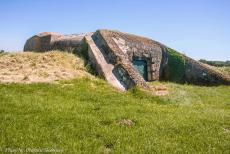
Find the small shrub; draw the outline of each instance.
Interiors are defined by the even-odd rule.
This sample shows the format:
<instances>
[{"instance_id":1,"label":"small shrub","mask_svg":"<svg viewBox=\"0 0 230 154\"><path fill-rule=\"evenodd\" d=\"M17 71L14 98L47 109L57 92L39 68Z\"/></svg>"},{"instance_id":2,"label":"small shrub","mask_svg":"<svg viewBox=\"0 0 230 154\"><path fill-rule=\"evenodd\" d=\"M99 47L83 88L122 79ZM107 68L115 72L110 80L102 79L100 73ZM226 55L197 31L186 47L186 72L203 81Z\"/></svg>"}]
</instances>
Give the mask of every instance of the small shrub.
<instances>
[{"instance_id":1,"label":"small shrub","mask_svg":"<svg viewBox=\"0 0 230 154\"><path fill-rule=\"evenodd\" d=\"M85 67L87 71L88 72L93 75L98 75L97 71L96 70L92 64L88 62L85 66Z\"/></svg>"}]
</instances>

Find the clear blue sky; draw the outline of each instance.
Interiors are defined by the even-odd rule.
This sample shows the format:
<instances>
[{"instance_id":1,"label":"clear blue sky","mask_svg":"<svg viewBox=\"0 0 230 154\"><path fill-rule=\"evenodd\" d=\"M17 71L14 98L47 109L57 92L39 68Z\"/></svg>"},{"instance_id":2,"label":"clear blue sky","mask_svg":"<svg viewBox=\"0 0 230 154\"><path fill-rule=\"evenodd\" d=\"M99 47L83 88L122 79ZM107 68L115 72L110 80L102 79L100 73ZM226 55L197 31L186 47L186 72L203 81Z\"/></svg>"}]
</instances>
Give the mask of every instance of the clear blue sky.
<instances>
[{"instance_id":1,"label":"clear blue sky","mask_svg":"<svg viewBox=\"0 0 230 154\"><path fill-rule=\"evenodd\" d=\"M211 60L230 60L230 0L191 0L189 1L183 0L98 0L13 0L0 0L0 48L7 51L22 50L26 39L39 32L47 31L58 32L66 34L94 31L101 28L113 29L145 36L161 42L186 54L196 59L204 58Z\"/></svg>"}]
</instances>

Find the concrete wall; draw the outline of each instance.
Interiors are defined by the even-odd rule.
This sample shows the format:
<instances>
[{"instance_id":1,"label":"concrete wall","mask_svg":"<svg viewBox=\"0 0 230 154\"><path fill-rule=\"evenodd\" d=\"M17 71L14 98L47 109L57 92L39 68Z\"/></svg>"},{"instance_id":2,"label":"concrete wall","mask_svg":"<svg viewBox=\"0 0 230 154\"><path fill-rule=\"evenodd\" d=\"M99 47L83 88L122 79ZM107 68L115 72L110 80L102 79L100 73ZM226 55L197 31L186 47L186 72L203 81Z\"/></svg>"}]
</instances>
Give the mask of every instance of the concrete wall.
<instances>
[{"instance_id":1,"label":"concrete wall","mask_svg":"<svg viewBox=\"0 0 230 154\"><path fill-rule=\"evenodd\" d=\"M106 46L102 39L96 39L99 45L100 43L102 48L107 48L108 53L107 54L110 60L111 61L112 61L118 57L121 59L125 60L129 63L133 62L133 57L139 57L147 62L148 80L149 81L159 80L161 71L161 65L162 61L163 49L160 43L144 38L133 35L110 31L104 30L100 31L99 30L96 34L98 38L101 37L103 38L114 48L113 51ZM107 40L112 39L109 41Z\"/></svg>"},{"instance_id":2,"label":"concrete wall","mask_svg":"<svg viewBox=\"0 0 230 154\"><path fill-rule=\"evenodd\" d=\"M50 50L58 49L59 50L66 50L68 51L80 49L80 47L82 43L83 38L85 37L86 33L82 34L63 35L55 33L51 33L45 32L46 33L41 33L36 35L32 37L27 40L24 46L24 51L35 51L42 52Z\"/></svg>"},{"instance_id":3,"label":"concrete wall","mask_svg":"<svg viewBox=\"0 0 230 154\"><path fill-rule=\"evenodd\" d=\"M41 48L41 41L40 37L36 36L34 36L32 37L26 41L26 43L24 47L24 51L39 51Z\"/></svg>"},{"instance_id":4,"label":"concrete wall","mask_svg":"<svg viewBox=\"0 0 230 154\"><path fill-rule=\"evenodd\" d=\"M168 47L160 43L147 38L142 37L130 34L123 33L115 31L105 30L100 30L95 33L96 40L101 48L104 48L109 61L113 63L119 61L119 63L126 64L127 67L123 67L129 72L136 72L133 74L129 73L130 76L135 76L135 83L143 83L142 77L136 75L137 71L131 66L132 64L133 57L139 57L142 59L146 60L148 69L148 81L152 81L162 79L164 79L165 73L170 73L166 71L168 67L176 67L173 69L177 70L177 60L172 66L168 63L171 57L169 50L168 52ZM184 59L184 68L181 81L179 82L185 83L183 82L202 85L223 84L230 84L230 78L215 70L211 68L180 53L176 52L179 55ZM166 79L171 81L170 78Z\"/></svg>"},{"instance_id":5,"label":"concrete wall","mask_svg":"<svg viewBox=\"0 0 230 154\"><path fill-rule=\"evenodd\" d=\"M128 55L124 50L119 48L116 41L111 33L107 33L107 31L98 31L94 33L92 37L96 44L101 50L107 62L112 64L115 66L115 70L113 71L121 83L125 84L125 87L129 88L134 86L135 85L141 86L141 87L145 88L149 88L142 76L139 73L134 67L131 62Z\"/></svg>"},{"instance_id":6,"label":"concrete wall","mask_svg":"<svg viewBox=\"0 0 230 154\"><path fill-rule=\"evenodd\" d=\"M159 80L160 74L160 68L162 57L162 49L160 45L154 42L152 43L154 44L146 44L139 40L132 39L132 36L126 36L122 34L118 35L120 36L114 36L113 39L124 53L128 55L129 61L131 61L132 63L133 57L138 57L141 59L145 60L147 63L148 81L150 81Z\"/></svg>"}]
</instances>

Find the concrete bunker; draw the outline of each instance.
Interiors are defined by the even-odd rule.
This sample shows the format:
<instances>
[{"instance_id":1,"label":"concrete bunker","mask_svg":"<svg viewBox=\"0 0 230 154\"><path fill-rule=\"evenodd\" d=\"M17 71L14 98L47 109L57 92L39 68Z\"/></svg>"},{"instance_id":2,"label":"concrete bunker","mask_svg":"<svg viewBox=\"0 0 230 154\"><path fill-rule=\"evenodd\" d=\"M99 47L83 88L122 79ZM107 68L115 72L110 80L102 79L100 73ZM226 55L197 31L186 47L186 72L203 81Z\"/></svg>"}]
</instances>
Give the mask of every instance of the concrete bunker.
<instances>
[{"instance_id":1,"label":"concrete bunker","mask_svg":"<svg viewBox=\"0 0 230 154\"><path fill-rule=\"evenodd\" d=\"M147 81L164 80L185 83L190 83L202 85L230 84L230 77L225 75L206 65L190 58L156 41L143 37L111 30L99 30L93 33L89 33L66 35L62 35L55 33L42 33L34 36L28 39L24 47L24 51L38 51L42 52L55 49L66 50L74 48L77 51L88 55L88 60L94 67L96 72L107 80L110 84L119 89L125 90L137 85L143 88L150 88L146 82ZM82 48L83 45L87 45L89 48Z\"/></svg>"}]
</instances>

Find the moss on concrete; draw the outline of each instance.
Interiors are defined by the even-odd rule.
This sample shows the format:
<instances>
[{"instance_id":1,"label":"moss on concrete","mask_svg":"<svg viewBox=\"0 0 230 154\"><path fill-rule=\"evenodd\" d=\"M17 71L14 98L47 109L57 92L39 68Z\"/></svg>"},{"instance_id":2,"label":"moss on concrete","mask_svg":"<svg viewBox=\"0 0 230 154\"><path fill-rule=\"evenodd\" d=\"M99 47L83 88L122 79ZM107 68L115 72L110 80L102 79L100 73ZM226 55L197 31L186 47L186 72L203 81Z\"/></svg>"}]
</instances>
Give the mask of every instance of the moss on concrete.
<instances>
[{"instance_id":1,"label":"moss on concrete","mask_svg":"<svg viewBox=\"0 0 230 154\"><path fill-rule=\"evenodd\" d=\"M168 64L165 69L164 71L165 79L168 80L176 82L182 82L184 81L185 69L186 69L185 66L185 59L183 55L175 50L170 48L168 48L166 49L168 56Z\"/></svg>"}]
</instances>

